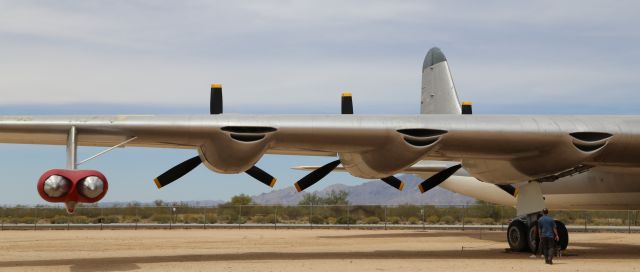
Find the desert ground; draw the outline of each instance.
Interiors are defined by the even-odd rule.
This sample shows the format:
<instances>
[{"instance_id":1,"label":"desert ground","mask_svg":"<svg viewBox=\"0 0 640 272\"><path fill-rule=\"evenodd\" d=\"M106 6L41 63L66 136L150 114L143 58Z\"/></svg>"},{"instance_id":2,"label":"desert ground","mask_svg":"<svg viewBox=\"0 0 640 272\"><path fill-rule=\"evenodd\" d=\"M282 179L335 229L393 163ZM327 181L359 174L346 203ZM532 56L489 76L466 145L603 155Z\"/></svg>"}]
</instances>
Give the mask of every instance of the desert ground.
<instances>
[{"instance_id":1,"label":"desert ground","mask_svg":"<svg viewBox=\"0 0 640 272\"><path fill-rule=\"evenodd\" d=\"M555 260L554 266L545 265L542 259L531 258L529 253L506 253L505 233L498 231L320 230L249 229L175 230L106 230L0 231L0 271L242 271L492 271L640 271L640 234L614 233L572 233L568 255Z\"/></svg>"}]
</instances>

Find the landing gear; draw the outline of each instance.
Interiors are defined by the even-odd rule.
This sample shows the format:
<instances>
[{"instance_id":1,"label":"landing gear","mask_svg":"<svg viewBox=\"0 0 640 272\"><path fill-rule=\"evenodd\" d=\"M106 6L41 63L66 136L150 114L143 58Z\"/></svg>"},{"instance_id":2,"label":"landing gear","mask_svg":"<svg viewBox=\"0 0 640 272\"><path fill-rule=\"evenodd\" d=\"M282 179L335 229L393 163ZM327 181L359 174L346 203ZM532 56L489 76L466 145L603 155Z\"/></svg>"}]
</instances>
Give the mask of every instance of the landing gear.
<instances>
[{"instance_id":1,"label":"landing gear","mask_svg":"<svg viewBox=\"0 0 640 272\"><path fill-rule=\"evenodd\" d=\"M565 225L561 221L555 220L556 227L558 232L559 239L558 243L561 250L566 250L567 246L568 248L569 238L568 231Z\"/></svg>"},{"instance_id":2,"label":"landing gear","mask_svg":"<svg viewBox=\"0 0 640 272\"><path fill-rule=\"evenodd\" d=\"M511 251L520 252L525 252L529 251L535 254L537 252L539 244L539 239L535 232L537 221L537 213L535 214L531 214L524 217L514 219L509 225L507 231L507 240ZM561 221L555 220L559 238L558 245L561 250L566 250L569 242L569 236L565 225Z\"/></svg>"},{"instance_id":3,"label":"landing gear","mask_svg":"<svg viewBox=\"0 0 640 272\"><path fill-rule=\"evenodd\" d=\"M514 219L509 225L507 231L507 240L512 251L525 251L529 250L527 235L528 231L528 227L524 222L519 219Z\"/></svg>"}]
</instances>

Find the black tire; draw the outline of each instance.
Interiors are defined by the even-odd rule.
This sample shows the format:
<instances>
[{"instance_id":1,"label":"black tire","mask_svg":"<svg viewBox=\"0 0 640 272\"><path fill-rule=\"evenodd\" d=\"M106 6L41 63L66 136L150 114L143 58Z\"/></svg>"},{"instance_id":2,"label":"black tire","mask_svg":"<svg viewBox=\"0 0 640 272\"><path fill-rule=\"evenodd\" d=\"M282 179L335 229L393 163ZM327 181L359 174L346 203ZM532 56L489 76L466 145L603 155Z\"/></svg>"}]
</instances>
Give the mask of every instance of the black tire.
<instances>
[{"instance_id":1,"label":"black tire","mask_svg":"<svg viewBox=\"0 0 640 272\"><path fill-rule=\"evenodd\" d=\"M528 229L524 222L516 219L509 224L507 231L507 240L511 250L514 251L529 251L528 242Z\"/></svg>"},{"instance_id":2,"label":"black tire","mask_svg":"<svg viewBox=\"0 0 640 272\"><path fill-rule=\"evenodd\" d=\"M569 242L569 236L568 231L564 223L560 222L562 221L555 220L556 227L558 232L559 239L558 243L561 250L565 250L568 246Z\"/></svg>"},{"instance_id":3,"label":"black tire","mask_svg":"<svg viewBox=\"0 0 640 272\"><path fill-rule=\"evenodd\" d=\"M534 233L536 230L537 226L537 222L535 222L529 229L528 235L527 238L528 246L531 252L535 254L538 250L538 248L540 244L540 240L539 236Z\"/></svg>"}]
</instances>

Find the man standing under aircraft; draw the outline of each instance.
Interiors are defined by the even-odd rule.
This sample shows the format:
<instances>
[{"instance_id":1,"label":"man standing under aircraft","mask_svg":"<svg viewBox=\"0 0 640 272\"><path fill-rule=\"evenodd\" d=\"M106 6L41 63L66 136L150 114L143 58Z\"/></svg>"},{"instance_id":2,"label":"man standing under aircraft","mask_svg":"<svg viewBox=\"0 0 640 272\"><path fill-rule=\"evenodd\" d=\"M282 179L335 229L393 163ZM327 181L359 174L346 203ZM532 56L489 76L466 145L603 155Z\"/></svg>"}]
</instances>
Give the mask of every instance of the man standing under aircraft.
<instances>
[{"instance_id":1,"label":"man standing under aircraft","mask_svg":"<svg viewBox=\"0 0 640 272\"><path fill-rule=\"evenodd\" d=\"M543 211L543 215L538 221L538 227L540 236L542 251L545 258L545 264L553 264L552 260L554 253L555 247L555 243L559 238L555 222L553 218L548 215L548 209L544 208Z\"/></svg>"}]
</instances>

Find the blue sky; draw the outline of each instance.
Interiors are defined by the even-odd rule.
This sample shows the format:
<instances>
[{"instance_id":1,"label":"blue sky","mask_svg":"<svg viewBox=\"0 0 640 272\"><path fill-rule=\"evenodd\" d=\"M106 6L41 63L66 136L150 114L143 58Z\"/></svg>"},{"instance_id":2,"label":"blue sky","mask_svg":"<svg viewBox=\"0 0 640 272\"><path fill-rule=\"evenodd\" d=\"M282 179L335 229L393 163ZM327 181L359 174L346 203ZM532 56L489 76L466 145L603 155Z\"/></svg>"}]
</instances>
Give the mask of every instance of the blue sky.
<instances>
[{"instance_id":1,"label":"blue sky","mask_svg":"<svg viewBox=\"0 0 640 272\"><path fill-rule=\"evenodd\" d=\"M431 46L439 46L448 57L460 97L474 102L474 114L638 114L640 57L639 4L634 1L545 1L525 2L515 1L277 1L0 1L0 114L120 114L125 113L186 114L207 113L209 83L219 82L224 85L226 113L338 113L339 95L344 90L354 93L356 111L365 114L415 114L419 112L420 74L423 57ZM151 183L154 177L179 162L194 155L195 151L125 148L108 154L84 166L103 171L110 180L110 192L104 201L129 201L226 199L238 193L256 194L270 190L245 175L220 175L200 167L181 180L160 191ZM43 204L35 190L36 179L47 169L64 166L64 147L0 145L0 158L4 179L0 180L0 204ZM276 189L288 186L304 174L288 169L294 165L326 163L328 158L267 156L258 164L280 178ZM318 189L337 182L355 184L361 180L337 172L313 187ZM101 149L81 148L81 157L89 156Z\"/></svg>"}]
</instances>

